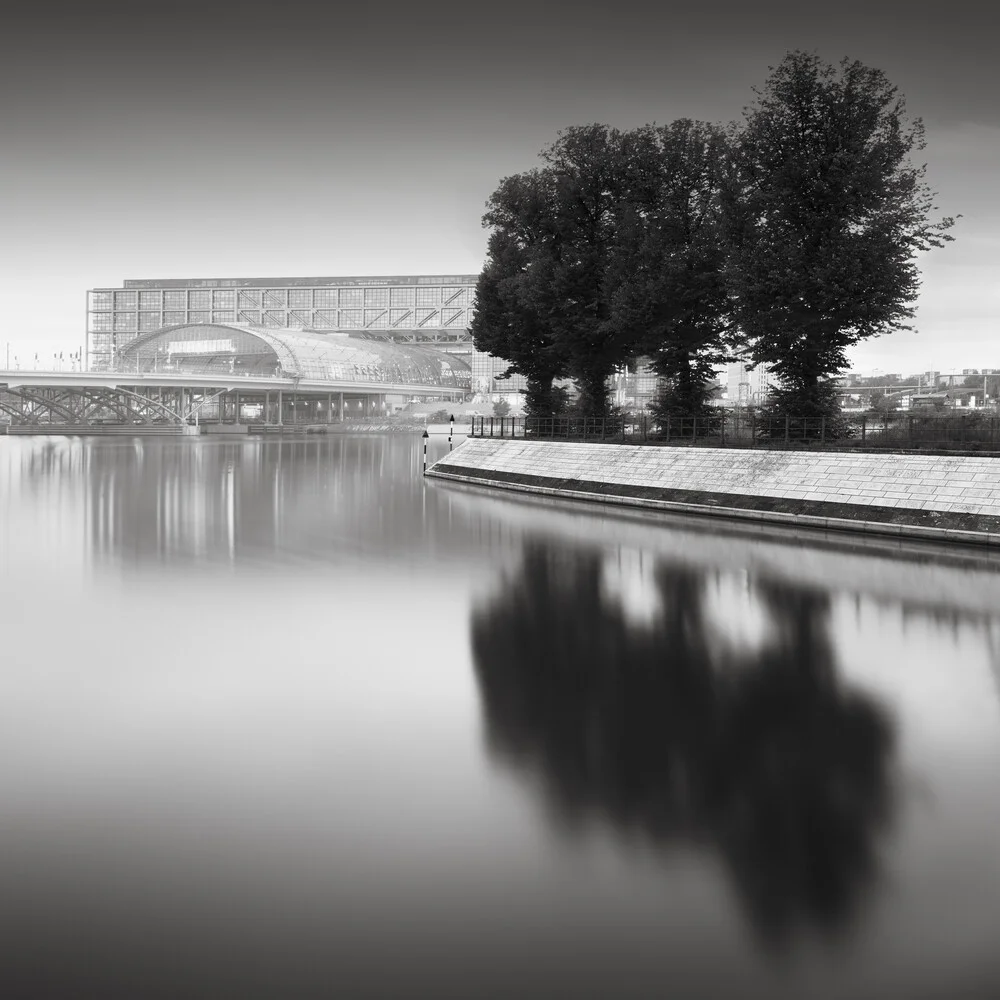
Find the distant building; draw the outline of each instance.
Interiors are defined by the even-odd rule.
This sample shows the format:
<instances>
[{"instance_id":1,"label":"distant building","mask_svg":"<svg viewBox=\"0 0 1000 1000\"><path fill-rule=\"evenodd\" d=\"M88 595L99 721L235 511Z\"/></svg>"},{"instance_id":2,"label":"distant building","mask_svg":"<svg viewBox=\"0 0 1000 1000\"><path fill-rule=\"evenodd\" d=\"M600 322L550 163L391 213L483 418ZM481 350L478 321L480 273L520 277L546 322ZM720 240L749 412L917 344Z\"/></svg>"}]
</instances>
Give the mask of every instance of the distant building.
<instances>
[{"instance_id":1,"label":"distant building","mask_svg":"<svg viewBox=\"0 0 1000 1000\"><path fill-rule=\"evenodd\" d=\"M745 359L727 365L726 381L727 401L728 405L758 405L766 400L769 394L770 368L762 363L751 369Z\"/></svg>"},{"instance_id":2,"label":"distant building","mask_svg":"<svg viewBox=\"0 0 1000 1000\"><path fill-rule=\"evenodd\" d=\"M910 397L910 404L909 408L913 410L940 410L952 406L952 397L950 393L946 392L929 392L931 393L915 394Z\"/></svg>"}]
</instances>

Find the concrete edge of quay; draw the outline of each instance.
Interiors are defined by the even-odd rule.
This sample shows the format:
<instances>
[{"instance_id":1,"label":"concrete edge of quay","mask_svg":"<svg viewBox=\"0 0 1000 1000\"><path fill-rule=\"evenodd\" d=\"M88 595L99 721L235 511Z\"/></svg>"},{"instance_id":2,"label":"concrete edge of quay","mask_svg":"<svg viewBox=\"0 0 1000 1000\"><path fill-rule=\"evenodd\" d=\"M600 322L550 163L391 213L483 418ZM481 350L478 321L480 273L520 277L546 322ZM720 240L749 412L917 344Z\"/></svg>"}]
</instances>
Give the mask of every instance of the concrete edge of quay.
<instances>
[{"instance_id":1,"label":"concrete edge of quay","mask_svg":"<svg viewBox=\"0 0 1000 1000\"><path fill-rule=\"evenodd\" d=\"M493 489L505 490L607 505L632 507L713 518L762 522L817 530L892 537L897 538L1000 548L1000 534L942 527L818 516L814 515L721 506L709 503L701 504L665 500L620 494L607 494L491 478L488 472L478 475L450 472L432 467L424 472L427 477ZM706 492L706 501L713 496Z\"/></svg>"}]
</instances>

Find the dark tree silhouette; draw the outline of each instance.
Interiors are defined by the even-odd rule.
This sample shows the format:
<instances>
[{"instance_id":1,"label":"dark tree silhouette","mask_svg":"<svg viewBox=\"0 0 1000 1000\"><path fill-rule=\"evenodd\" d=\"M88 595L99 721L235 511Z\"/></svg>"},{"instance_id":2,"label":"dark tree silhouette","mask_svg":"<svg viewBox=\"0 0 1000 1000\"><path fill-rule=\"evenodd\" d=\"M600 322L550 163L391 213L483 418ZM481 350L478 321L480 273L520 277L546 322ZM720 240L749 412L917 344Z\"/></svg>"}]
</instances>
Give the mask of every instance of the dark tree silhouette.
<instances>
[{"instance_id":1,"label":"dark tree silhouette","mask_svg":"<svg viewBox=\"0 0 1000 1000\"><path fill-rule=\"evenodd\" d=\"M740 323L750 342L754 362L767 362L779 384L773 396L785 410L804 416L837 415L834 377L847 366L847 349L859 341L895 330L908 329L920 283L916 254L950 241L951 218L932 219L934 196L924 181L926 167L912 164L909 156L925 147L922 121L906 119L905 102L883 72L845 59L835 68L810 53L794 51L775 68L747 112L739 140L740 184L730 197L732 235L738 247L731 269Z\"/></svg>"}]
</instances>

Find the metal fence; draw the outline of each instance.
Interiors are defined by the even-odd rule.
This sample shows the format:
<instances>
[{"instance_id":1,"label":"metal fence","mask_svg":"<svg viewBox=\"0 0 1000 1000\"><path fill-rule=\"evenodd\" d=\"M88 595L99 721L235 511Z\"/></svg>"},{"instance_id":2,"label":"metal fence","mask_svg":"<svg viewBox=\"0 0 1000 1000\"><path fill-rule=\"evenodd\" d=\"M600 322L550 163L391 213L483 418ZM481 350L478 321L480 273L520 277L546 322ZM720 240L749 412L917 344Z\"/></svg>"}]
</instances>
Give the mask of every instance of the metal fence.
<instances>
[{"instance_id":1,"label":"metal fence","mask_svg":"<svg viewBox=\"0 0 1000 1000\"><path fill-rule=\"evenodd\" d=\"M549 439L646 444L694 445L699 447L762 448L852 448L900 450L996 451L1000 442L1000 418L991 413L949 414L909 414L903 413L844 415L835 418L783 415L751 409L719 410L694 416L670 416L661 420L651 416L592 418L570 416L552 417L473 417L470 437Z\"/></svg>"}]
</instances>

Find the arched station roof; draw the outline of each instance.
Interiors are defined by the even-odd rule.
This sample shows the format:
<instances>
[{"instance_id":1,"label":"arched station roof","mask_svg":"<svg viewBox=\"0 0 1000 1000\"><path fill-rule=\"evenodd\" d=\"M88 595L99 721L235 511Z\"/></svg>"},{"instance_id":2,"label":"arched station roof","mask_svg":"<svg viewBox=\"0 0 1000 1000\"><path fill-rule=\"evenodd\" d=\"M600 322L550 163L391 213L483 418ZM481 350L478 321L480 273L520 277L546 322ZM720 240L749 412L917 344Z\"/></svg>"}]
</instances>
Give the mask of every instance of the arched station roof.
<instances>
[{"instance_id":1,"label":"arched station roof","mask_svg":"<svg viewBox=\"0 0 1000 1000\"><path fill-rule=\"evenodd\" d=\"M235 371L325 381L393 382L455 386L469 381L470 366L461 359L429 347L358 338L343 333L283 328L268 328L238 324L207 323L165 327L138 337L121 349L116 367L122 370L164 370L173 367L192 372Z\"/></svg>"}]
</instances>

